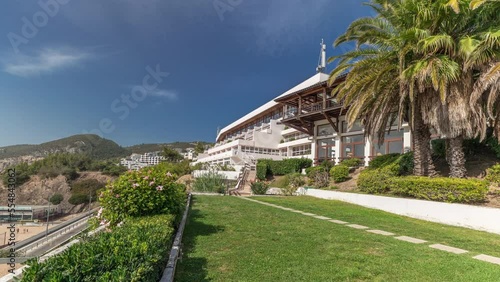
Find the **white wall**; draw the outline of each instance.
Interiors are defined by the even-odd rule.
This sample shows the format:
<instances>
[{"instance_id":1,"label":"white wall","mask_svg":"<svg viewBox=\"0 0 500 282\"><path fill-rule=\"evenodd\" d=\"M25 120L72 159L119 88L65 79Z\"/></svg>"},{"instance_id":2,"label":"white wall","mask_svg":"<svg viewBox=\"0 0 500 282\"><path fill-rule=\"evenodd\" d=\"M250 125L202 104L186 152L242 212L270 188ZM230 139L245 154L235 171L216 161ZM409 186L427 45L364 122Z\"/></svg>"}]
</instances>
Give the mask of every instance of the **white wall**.
<instances>
[{"instance_id":1,"label":"white wall","mask_svg":"<svg viewBox=\"0 0 500 282\"><path fill-rule=\"evenodd\" d=\"M325 199L338 200L385 211L414 218L451 225L458 226L500 234L500 209L459 204L454 204L411 199L398 198L370 195L329 191L314 189L308 189L306 193L307 195Z\"/></svg>"}]
</instances>

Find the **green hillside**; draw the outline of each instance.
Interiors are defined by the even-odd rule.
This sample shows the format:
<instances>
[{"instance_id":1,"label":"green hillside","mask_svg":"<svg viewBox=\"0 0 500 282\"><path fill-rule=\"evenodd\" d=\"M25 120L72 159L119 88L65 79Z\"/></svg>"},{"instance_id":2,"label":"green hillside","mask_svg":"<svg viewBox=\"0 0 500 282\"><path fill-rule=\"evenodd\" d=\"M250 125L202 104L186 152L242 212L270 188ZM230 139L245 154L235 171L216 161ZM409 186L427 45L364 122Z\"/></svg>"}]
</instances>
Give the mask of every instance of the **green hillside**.
<instances>
[{"instance_id":1,"label":"green hillside","mask_svg":"<svg viewBox=\"0 0 500 282\"><path fill-rule=\"evenodd\" d=\"M153 144L141 144L128 147L124 148L129 151L132 155L132 153L141 154L149 152L159 151L163 151L163 147L167 146L171 147L175 149L180 149L184 151L188 148L195 148L196 144L199 142L205 145L212 145L212 143L201 141L196 141L192 142L175 142L171 143Z\"/></svg>"},{"instance_id":2,"label":"green hillside","mask_svg":"<svg viewBox=\"0 0 500 282\"><path fill-rule=\"evenodd\" d=\"M46 156L55 153L83 153L95 159L105 159L128 156L128 151L111 140L105 139L93 134L83 134L81 135L76 135L65 138L44 143L37 145L17 145L4 147L0 147L0 159L29 155L40 156Z\"/></svg>"}]
</instances>

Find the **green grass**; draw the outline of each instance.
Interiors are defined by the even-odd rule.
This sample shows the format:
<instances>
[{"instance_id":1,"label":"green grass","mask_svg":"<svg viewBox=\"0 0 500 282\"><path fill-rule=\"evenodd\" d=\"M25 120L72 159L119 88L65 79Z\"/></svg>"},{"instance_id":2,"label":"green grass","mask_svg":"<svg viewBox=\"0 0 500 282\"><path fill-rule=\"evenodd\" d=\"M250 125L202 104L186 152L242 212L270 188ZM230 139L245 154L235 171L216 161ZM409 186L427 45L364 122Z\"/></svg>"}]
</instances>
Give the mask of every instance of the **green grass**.
<instances>
[{"instance_id":1,"label":"green grass","mask_svg":"<svg viewBox=\"0 0 500 282\"><path fill-rule=\"evenodd\" d=\"M470 254L456 255L432 249L425 245L417 245L351 228L326 221L266 206L234 197L195 196L184 235L184 255L177 268L176 281L497 281L500 276L500 266L472 259ZM450 246L461 247L452 239L471 235L470 241L480 240L474 247L482 243L492 250L484 253L494 255L499 243L499 236L469 230L410 220L402 217L332 201L325 201L307 197L272 198L259 197L255 199L298 209L357 223L399 234L396 230L405 230L401 235L413 236L437 233L435 237L422 238L430 240L447 231L455 234L448 236ZM467 246L470 251L477 249ZM435 243L447 243L441 240Z\"/></svg>"}]
</instances>

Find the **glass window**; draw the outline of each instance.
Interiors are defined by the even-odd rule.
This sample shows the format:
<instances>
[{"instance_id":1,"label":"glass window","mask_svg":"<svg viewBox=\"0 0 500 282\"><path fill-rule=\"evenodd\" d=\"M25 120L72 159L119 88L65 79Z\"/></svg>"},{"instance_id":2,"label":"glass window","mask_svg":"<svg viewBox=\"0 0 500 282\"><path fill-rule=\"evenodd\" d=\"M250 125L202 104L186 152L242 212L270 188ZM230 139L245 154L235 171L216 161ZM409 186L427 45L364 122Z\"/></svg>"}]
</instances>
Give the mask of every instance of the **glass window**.
<instances>
[{"instance_id":1,"label":"glass window","mask_svg":"<svg viewBox=\"0 0 500 282\"><path fill-rule=\"evenodd\" d=\"M336 154L335 147L335 140L333 139L323 139L317 141L317 156L318 162L321 162L327 160L331 160L335 159Z\"/></svg>"},{"instance_id":2,"label":"glass window","mask_svg":"<svg viewBox=\"0 0 500 282\"><path fill-rule=\"evenodd\" d=\"M349 131L348 128L348 123L345 121L342 122L342 132L346 133L349 132L362 131L363 128L360 120L356 120L353 125L351 129Z\"/></svg>"},{"instance_id":3,"label":"glass window","mask_svg":"<svg viewBox=\"0 0 500 282\"><path fill-rule=\"evenodd\" d=\"M342 154L343 152L342 157L345 158L363 158L364 156L364 150L365 144L363 135L353 135L355 136L343 137L342 140L342 148L343 146Z\"/></svg>"},{"instance_id":4,"label":"glass window","mask_svg":"<svg viewBox=\"0 0 500 282\"><path fill-rule=\"evenodd\" d=\"M333 135L335 132L333 128L330 124L325 124L327 125L319 125L317 128L317 136L326 136Z\"/></svg>"}]
</instances>

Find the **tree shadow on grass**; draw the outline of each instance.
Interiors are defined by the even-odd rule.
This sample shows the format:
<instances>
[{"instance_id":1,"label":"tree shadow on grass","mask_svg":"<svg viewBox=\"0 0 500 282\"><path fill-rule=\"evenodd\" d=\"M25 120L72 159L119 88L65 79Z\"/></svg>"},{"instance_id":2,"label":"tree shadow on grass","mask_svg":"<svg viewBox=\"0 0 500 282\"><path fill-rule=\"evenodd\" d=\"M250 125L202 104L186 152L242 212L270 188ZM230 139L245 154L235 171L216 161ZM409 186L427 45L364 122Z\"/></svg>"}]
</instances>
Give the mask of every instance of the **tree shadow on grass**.
<instances>
[{"instance_id":1,"label":"tree shadow on grass","mask_svg":"<svg viewBox=\"0 0 500 282\"><path fill-rule=\"evenodd\" d=\"M203 222L204 215L197 209L191 209L190 206L189 214L184 233L182 243L183 241L182 252L182 257L177 266L175 278L175 281L198 281L202 282L211 280L207 278L207 259L204 257L193 257L191 256L196 247L197 237L204 236L209 236L216 233L224 231L224 226L218 225L210 225Z\"/></svg>"}]
</instances>

